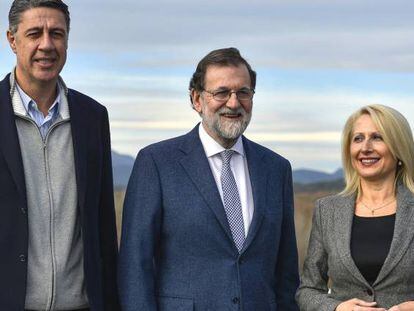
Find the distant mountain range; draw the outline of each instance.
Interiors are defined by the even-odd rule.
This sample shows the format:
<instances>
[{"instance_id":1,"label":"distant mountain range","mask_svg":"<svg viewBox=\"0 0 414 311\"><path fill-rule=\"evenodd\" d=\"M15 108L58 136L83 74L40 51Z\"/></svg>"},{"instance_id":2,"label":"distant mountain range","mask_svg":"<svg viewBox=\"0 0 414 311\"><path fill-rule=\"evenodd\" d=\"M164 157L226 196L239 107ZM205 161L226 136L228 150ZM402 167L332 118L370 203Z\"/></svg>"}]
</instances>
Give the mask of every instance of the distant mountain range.
<instances>
[{"instance_id":1,"label":"distant mountain range","mask_svg":"<svg viewBox=\"0 0 414 311\"><path fill-rule=\"evenodd\" d=\"M343 179L343 170L339 169L332 173L327 173L314 170L306 169L296 169L298 170L293 170L292 174L294 183L305 184L309 184L317 182L323 182L332 181L336 180Z\"/></svg>"},{"instance_id":2,"label":"distant mountain range","mask_svg":"<svg viewBox=\"0 0 414 311\"><path fill-rule=\"evenodd\" d=\"M130 156L120 154L112 150L112 158L113 174L114 186L115 190L119 190L126 189L127 184L133 167L134 162L134 158Z\"/></svg>"},{"instance_id":3,"label":"distant mountain range","mask_svg":"<svg viewBox=\"0 0 414 311\"><path fill-rule=\"evenodd\" d=\"M296 185L296 187L301 187L310 188L306 185L315 184L313 183L337 182L341 183L343 178L343 173L342 169L338 169L338 170L331 174L319 171L308 169L298 169L293 171L293 181ZM134 158L130 156L121 154L114 151L112 151L112 156L114 179L114 186L116 190L121 190L126 188L128 181L129 177L131 173L134 162Z\"/></svg>"}]
</instances>

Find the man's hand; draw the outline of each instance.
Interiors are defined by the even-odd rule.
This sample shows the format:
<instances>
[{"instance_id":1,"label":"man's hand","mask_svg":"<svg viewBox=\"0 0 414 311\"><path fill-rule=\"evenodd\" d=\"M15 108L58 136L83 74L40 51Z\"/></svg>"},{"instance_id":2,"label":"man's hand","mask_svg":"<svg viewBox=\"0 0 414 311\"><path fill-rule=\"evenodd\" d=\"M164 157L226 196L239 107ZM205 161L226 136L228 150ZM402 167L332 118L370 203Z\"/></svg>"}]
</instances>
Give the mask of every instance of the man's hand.
<instances>
[{"instance_id":1,"label":"man's hand","mask_svg":"<svg viewBox=\"0 0 414 311\"><path fill-rule=\"evenodd\" d=\"M392 307L389 309L387 310L390 311L414 311L414 301L408 301Z\"/></svg>"},{"instance_id":2,"label":"man's hand","mask_svg":"<svg viewBox=\"0 0 414 311\"><path fill-rule=\"evenodd\" d=\"M387 311L387 310L383 308L378 308L374 306L376 306L376 302L367 302L360 299L354 298L349 300L345 301L338 305L335 311ZM402 311L399 309L394 309L396 310L391 310L394 311Z\"/></svg>"}]
</instances>

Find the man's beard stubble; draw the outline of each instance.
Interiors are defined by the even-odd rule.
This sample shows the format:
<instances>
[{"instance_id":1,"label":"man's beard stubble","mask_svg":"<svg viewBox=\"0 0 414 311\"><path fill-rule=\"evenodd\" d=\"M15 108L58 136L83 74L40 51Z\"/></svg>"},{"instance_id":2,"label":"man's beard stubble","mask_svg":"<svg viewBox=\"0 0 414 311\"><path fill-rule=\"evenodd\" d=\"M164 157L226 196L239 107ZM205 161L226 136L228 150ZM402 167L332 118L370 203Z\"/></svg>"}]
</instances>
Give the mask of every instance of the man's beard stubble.
<instances>
[{"instance_id":1,"label":"man's beard stubble","mask_svg":"<svg viewBox=\"0 0 414 311\"><path fill-rule=\"evenodd\" d=\"M251 119L251 113L248 113L241 107L236 110L233 110L226 107L222 107L219 111L215 112L212 116L207 116L203 114L202 118L208 127L212 130L220 137L226 140L235 140L244 133ZM223 120L221 117L222 114L228 114L241 115L243 119L239 120Z\"/></svg>"}]
</instances>

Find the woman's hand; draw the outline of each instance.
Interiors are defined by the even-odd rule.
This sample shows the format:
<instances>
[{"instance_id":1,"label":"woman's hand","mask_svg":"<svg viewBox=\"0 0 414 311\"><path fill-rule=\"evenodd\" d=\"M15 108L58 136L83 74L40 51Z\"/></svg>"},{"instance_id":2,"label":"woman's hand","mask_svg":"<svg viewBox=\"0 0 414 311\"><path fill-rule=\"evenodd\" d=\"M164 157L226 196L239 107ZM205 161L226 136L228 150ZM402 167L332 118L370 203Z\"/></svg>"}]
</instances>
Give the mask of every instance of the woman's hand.
<instances>
[{"instance_id":1,"label":"woman's hand","mask_svg":"<svg viewBox=\"0 0 414 311\"><path fill-rule=\"evenodd\" d=\"M414 301L408 301L392 307L389 309L387 310L390 311L414 311Z\"/></svg>"},{"instance_id":2,"label":"woman's hand","mask_svg":"<svg viewBox=\"0 0 414 311\"><path fill-rule=\"evenodd\" d=\"M345 301L338 305L335 311L387 311L387 310L383 308L378 308L374 306L376 306L376 302L367 302L360 299L354 298L349 300ZM394 311L403 311L399 309L394 309L396 310L391 310Z\"/></svg>"}]
</instances>

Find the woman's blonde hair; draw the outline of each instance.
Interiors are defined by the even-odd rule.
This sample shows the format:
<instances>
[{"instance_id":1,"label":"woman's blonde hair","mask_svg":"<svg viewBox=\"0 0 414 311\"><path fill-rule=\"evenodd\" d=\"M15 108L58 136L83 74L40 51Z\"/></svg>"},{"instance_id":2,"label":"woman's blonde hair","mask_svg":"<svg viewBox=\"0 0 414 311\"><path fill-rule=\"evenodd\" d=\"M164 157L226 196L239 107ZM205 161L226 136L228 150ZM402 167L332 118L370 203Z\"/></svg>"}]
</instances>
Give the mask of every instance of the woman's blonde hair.
<instances>
[{"instance_id":1,"label":"woman's blonde hair","mask_svg":"<svg viewBox=\"0 0 414 311\"><path fill-rule=\"evenodd\" d=\"M414 193L414 178L413 174L414 166L414 145L412 132L408 122L404 116L396 110L387 106L375 104L362 107L351 115L348 119L344 127L342 135L342 158L345 181L345 187L341 194L346 195L355 194L360 196L360 178L356 171L352 165L352 161L350 153L350 147L352 139L354 125L357 119L363 115L369 115L381 134L385 143L386 144L395 160L399 161L396 172L395 185L401 181L410 191Z\"/></svg>"}]
</instances>

